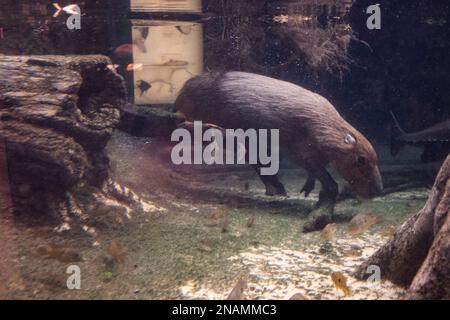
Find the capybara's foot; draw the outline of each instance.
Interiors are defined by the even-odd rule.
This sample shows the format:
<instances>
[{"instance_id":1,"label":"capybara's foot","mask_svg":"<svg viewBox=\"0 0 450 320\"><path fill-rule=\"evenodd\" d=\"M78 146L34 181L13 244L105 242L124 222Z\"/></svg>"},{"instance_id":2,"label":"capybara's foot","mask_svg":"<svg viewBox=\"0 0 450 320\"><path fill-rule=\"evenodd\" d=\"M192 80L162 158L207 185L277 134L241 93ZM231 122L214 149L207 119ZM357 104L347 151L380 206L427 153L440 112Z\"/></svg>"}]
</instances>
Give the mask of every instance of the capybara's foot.
<instances>
[{"instance_id":1,"label":"capybara's foot","mask_svg":"<svg viewBox=\"0 0 450 320\"><path fill-rule=\"evenodd\" d=\"M308 233L310 232L322 230L327 224L331 223L332 220L330 215L328 214L323 214L313 219L309 219L303 226L303 233Z\"/></svg>"},{"instance_id":2,"label":"capybara's foot","mask_svg":"<svg viewBox=\"0 0 450 320\"><path fill-rule=\"evenodd\" d=\"M265 186L266 188L266 192L265 194L269 196L273 196L278 195L283 196L287 196L286 190L285 190L284 186L280 183L279 185L275 186L271 184L267 183Z\"/></svg>"},{"instance_id":3,"label":"capybara's foot","mask_svg":"<svg viewBox=\"0 0 450 320\"><path fill-rule=\"evenodd\" d=\"M315 210L323 207L327 207L334 206L335 200L334 200L327 198L320 198L319 196L319 199L314 205L312 210Z\"/></svg>"},{"instance_id":4,"label":"capybara's foot","mask_svg":"<svg viewBox=\"0 0 450 320\"><path fill-rule=\"evenodd\" d=\"M322 189L320 193L319 194L319 199L317 203L315 204L314 209L321 207L329 207L334 208L334 205L338 196L338 191L337 186L336 184L336 188L330 189Z\"/></svg>"},{"instance_id":5,"label":"capybara's foot","mask_svg":"<svg viewBox=\"0 0 450 320\"><path fill-rule=\"evenodd\" d=\"M344 182L345 183L342 183L339 189L339 193L336 200L339 201L340 201L351 198L355 198L355 196L353 193L349 184Z\"/></svg>"},{"instance_id":6,"label":"capybara's foot","mask_svg":"<svg viewBox=\"0 0 450 320\"><path fill-rule=\"evenodd\" d=\"M303 187L300 192L300 194L304 192L305 198L308 197L311 191L314 190L315 186L315 178L309 175Z\"/></svg>"},{"instance_id":7,"label":"capybara's foot","mask_svg":"<svg viewBox=\"0 0 450 320\"><path fill-rule=\"evenodd\" d=\"M313 209L310 213L308 219L303 226L303 233L307 233L309 232L322 230L326 225L332 222L333 215L334 209L334 203L327 203Z\"/></svg>"}]
</instances>

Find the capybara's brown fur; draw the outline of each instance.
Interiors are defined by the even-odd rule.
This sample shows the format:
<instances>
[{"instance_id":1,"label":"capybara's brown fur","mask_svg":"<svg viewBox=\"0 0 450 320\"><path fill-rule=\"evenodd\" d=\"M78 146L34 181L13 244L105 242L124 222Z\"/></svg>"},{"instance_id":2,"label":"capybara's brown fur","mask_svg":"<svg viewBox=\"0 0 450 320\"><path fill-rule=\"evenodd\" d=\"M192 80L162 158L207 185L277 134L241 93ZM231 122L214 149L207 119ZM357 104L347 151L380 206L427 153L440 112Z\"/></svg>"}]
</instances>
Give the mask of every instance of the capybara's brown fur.
<instances>
[{"instance_id":1,"label":"capybara's brown fur","mask_svg":"<svg viewBox=\"0 0 450 320\"><path fill-rule=\"evenodd\" d=\"M231 129L279 129L281 152L287 155L292 162L306 169L311 176L304 188L305 194L309 193L314 186L314 179L318 179L322 185L321 197L334 201L337 195L337 184L324 168L328 165L333 166L351 186L355 193L362 197L369 198L374 196L382 190L382 184L376 153L368 140L345 120L340 115L328 100L319 95L294 84L255 74L240 72L228 72L224 73L207 73L188 80L176 101L176 109L189 121L198 120ZM268 193L284 194L284 189L276 176L268 177L261 176Z\"/></svg>"}]
</instances>

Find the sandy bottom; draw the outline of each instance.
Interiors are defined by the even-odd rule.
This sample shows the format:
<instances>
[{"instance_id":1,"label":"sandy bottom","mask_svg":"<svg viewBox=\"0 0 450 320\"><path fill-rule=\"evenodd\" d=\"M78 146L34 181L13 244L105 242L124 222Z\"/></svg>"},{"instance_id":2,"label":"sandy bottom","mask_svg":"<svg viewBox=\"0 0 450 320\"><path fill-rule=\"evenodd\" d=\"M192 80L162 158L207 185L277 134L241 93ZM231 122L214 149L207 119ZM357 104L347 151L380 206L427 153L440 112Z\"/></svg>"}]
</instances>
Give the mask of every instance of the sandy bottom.
<instances>
[{"instance_id":1,"label":"sandy bottom","mask_svg":"<svg viewBox=\"0 0 450 320\"><path fill-rule=\"evenodd\" d=\"M318 189L306 200L298 193L306 178L302 170L282 170L281 179L289 193L289 197L266 197L262 184L252 170L238 170L234 172L200 172L185 170L181 173L167 167L152 140L131 138L125 135L117 135L108 147L112 161L113 175L117 181L139 193L155 209L145 213L132 213L109 212L88 221L97 232L93 234L49 231L45 223L34 217L33 222L21 221L16 225L18 260L14 263L25 285L21 290L10 292L10 297L28 299L225 299L241 277L246 277L248 284L241 297L247 299L287 299L298 292L309 299L402 299L403 290L385 281L366 282L358 281L351 276L358 265L390 239L385 230L396 228L410 216L422 208L427 198L428 189L415 189L394 193L362 203L352 199L338 203L335 212L347 214L369 213L378 216L379 222L360 235L349 235L346 221L339 224L335 236L329 241L321 241L320 232L302 234L302 227L317 196ZM82 262L66 263L44 257L35 248L49 244L65 245L76 249L82 256ZM80 267L82 279L80 290L68 290L66 268L74 264ZM110 245L113 240L119 241L125 250L123 261L111 264L107 260ZM331 279L332 272L340 272L345 275L352 294L347 296L335 288Z\"/></svg>"},{"instance_id":2,"label":"sandy bottom","mask_svg":"<svg viewBox=\"0 0 450 320\"><path fill-rule=\"evenodd\" d=\"M248 270L247 277L248 281L247 288L241 298L254 300L267 299L289 299L295 294L300 294L307 299L343 299L347 300L372 299L401 299L404 294L404 290L387 281L359 281L351 276L351 275L359 265L388 239L374 233L373 235L364 235L358 238L344 238L326 243L312 245L302 250L292 250L284 247L269 247L263 246L247 250L228 258L230 262L243 266ZM214 288L191 282L179 288L180 294L187 299L223 299L227 297L223 292L216 292ZM349 296L345 296L341 290L337 290L332 281L330 275L334 272L340 272L347 276L347 284L353 293ZM360 252L361 256L351 257L345 252Z\"/></svg>"}]
</instances>

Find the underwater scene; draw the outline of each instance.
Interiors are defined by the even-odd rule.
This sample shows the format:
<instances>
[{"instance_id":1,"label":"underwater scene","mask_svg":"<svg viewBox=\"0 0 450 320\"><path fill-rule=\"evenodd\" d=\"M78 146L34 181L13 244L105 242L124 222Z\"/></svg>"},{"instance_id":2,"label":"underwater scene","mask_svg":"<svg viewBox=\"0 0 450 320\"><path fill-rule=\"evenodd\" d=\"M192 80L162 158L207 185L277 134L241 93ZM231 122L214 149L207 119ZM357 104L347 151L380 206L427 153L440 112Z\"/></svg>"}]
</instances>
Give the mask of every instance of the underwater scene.
<instances>
[{"instance_id":1,"label":"underwater scene","mask_svg":"<svg viewBox=\"0 0 450 320\"><path fill-rule=\"evenodd\" d=\"M44 299L207 300L375 300L450 299L450 1L323 0L0 0L0 299L40 300Z\"/></svg>"}]
</instances>

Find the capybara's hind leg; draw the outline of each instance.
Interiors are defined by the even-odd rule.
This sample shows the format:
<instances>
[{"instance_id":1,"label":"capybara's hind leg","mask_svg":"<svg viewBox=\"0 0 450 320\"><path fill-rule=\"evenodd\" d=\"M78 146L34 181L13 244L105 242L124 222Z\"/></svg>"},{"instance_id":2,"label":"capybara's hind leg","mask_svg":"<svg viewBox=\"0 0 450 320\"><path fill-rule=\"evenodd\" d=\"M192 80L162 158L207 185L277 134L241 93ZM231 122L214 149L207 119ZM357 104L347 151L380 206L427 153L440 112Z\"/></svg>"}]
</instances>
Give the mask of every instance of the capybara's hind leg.
<instances>
[{"instance_id":1,"label":"capybara's hind leg","mask_svg":"<svg viewBox=\"0 0 450 320\"><path fill-rule=\"evenodd\" d=\"M310 174L309 173L306 181L300 192L300 194L304 192L305 198L308 197L311 191L314 190L315 186L315 177L312 175Z\"/></svg>"},{"instance_id":2,"label":"capybara's hind leg","mask_svg":"<svg viewBox=\"0 0 450 320\"><path fill-rule=\"evenodd\" d=\"M258 174L258 175L264 184L266 189L266 195L271 195L269 196L278 195L286 196L287 194L285 189L283 185L278 179L278 178L277 174L273 175L261 175L260 170L261 166L259 165L252 165Z\"/></svg>"}]
</instances>

